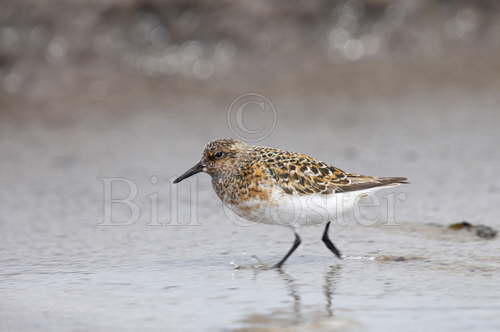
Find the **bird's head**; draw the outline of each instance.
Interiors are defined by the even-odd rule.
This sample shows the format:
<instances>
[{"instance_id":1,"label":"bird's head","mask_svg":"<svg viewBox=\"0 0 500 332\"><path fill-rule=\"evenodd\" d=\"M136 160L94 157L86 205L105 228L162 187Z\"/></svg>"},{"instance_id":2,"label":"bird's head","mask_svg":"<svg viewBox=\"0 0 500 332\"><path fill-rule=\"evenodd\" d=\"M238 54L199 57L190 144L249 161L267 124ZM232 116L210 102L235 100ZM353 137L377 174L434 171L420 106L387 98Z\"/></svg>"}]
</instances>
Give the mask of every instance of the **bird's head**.
<instances>
[{"instance_id":1,"label":"bird's head","mask_svg":"<svg viewBox=\"0 0 500 332\"><path fill-rule=\"evenodd\" d=\"M203 156L199 162L181 176L174 180L175 184L191 176L200 172L205 172L214 177L219 177L232 171L237 165L238 161L246 151L249 146L245 143L234 139L220 139L208 143L203 152Z\"/></svg>"}]
</instances>

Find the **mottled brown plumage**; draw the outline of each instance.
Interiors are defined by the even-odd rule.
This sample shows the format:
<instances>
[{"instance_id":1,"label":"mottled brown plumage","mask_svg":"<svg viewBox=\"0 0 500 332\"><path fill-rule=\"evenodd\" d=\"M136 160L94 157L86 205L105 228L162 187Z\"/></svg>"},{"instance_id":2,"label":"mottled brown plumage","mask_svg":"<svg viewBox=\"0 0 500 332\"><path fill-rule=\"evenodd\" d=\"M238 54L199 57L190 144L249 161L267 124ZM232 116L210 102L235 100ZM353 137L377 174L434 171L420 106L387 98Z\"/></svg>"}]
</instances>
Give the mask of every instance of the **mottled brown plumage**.
<instances>
[{"instance_id":1,"label":"mottled brown plumage","mask_svg":"<svg viewBox=\"0 0 500 332\"><path fill-rule=\"evenodd\" d=\"M285 194L292 195L329 194L362 190L377 187L407 183L407 179L403 177L378 177L366 176L349 173L304 154L286 151L274 148L254 146L232 139L224 139L210 142L205 149L202 161L206 166L206 170L212 177L215 190L220 198L233 204L257 197L263 200L267 198L269 187L278 187Z\"/></svg>"}]
</instances>

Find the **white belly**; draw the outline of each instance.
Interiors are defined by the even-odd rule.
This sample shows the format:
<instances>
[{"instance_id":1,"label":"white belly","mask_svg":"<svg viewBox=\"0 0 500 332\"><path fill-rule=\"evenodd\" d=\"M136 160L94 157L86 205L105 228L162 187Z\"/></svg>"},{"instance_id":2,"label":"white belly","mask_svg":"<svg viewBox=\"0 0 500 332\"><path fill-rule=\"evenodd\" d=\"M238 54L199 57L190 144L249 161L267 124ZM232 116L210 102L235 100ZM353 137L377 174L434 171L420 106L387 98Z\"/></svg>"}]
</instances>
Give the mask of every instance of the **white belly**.
<instances>
[{"instance_id":1,"label":"white belly","mask_svg":"<svg viewBox=\"0 0 500 332\"><path fill-rule=\"evenodd\" d=\"M240 217L248 221L296 227L310 225L320 224L335 220L343 220L344 214L352 210L361 197L374 192L378 187L364 191L360 191L327 195L316 194L297 196L282 193L275 190L271 196L271 199L265 201L257 199L253 199L237 205L225 205L232 211ZM245 222L244 220L237 220L238 223Z\"/></svg>"}]
</instances>

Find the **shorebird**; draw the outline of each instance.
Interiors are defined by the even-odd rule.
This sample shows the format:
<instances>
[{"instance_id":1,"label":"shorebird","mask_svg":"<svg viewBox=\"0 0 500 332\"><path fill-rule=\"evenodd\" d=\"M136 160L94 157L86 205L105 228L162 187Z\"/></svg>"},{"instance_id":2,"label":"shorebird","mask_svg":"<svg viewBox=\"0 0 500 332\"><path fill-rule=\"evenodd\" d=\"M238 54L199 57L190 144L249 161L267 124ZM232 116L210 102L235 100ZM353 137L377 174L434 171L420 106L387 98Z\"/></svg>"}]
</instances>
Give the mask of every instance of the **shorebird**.
<instances>
[{"instance_id":1,"label":"shorebird","mask_svg":"<svg viewBox=\"0 0 500 332\"><path fill-rule=\"evenodd\" d=\"M350 173L301 153L290 152L274 148L255 146L233 139L220 139L208 143L199 162L173 182L177 183L199 172L207 172L211 177L214 190L225 206L241 217L250 221L286 226L293 230L295 237L293 245L282 259L272 267L280 268L301 243L301 239L297 231L302 225L325 224L322 240L328 249L341 260L343 256L330 239L328 234L331 221L342 212L352 209L357 199L382 188L408 183L406 177L382 177L366 176Z\"/></svg>"}]
</instances>

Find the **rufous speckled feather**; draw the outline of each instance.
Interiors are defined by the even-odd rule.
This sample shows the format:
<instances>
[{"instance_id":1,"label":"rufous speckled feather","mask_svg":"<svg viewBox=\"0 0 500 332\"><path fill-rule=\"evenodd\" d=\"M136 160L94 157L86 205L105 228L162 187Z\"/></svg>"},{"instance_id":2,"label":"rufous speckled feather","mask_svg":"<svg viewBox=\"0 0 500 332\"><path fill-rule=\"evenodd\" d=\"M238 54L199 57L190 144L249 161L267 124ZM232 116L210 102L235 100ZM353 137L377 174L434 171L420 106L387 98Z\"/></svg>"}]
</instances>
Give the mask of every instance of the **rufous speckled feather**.
<instances>
[{"instance_id":1,"label":"rufous speckled feather","mask_svg":"<svg viewBox=\"0 0 500 332\"><path fill-rule=\"evenodd\" d=\"M215 153L220 151L224 152L225 167L207 168L208 172L212 171L216 175L213 179L214 186L218 196L232 202L250 199L254 197L266 199L268 192L258 187L277 186L285 193L291 195L328 194L353 191L383 186L407 183L406 177L388 177L384 178L365 176L349 173L304 154L286 151L274 148L254 146L230 139L225 139L208 143L204 153L204 158L209 165L216 162Z\"/></svg>"}]
</instances>

